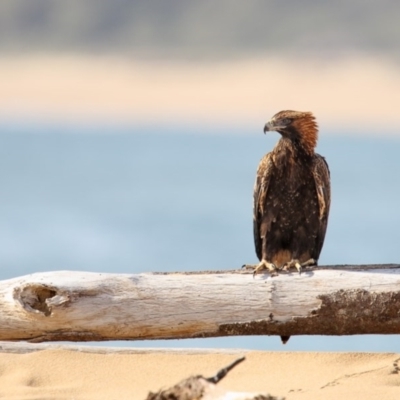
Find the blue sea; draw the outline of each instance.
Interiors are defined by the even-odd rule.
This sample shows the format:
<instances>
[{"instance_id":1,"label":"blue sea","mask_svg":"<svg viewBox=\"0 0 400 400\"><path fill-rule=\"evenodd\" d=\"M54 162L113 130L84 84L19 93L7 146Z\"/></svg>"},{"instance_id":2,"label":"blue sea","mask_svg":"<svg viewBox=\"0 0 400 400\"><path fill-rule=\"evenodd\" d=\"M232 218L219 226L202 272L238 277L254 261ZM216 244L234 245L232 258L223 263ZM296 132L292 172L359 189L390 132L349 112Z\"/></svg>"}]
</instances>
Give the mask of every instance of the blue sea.
<instances>
[{"instance_id":1,"label":"blue sea","mask_svg":"<svg viewBox=\"0 0 400 400\"><path fill-rule=\"evenodd\" d=\"M243 263L256 262L252 234L252 191L256 168L262 155L271 149L278 138L277 134L263 135L261 130L213 127L167 126L113 126L45 124L31 124L18 121L0 124L0 280L40 271L69 270L121 273L239 268ZM342 132L328 132L320 136L318 152L326 157L330 167L332 182L332 203L327 235L319 264L363 264L400 262L399 228L400 224L400 138L367 132L352 136ZM372 351L400 352L400 336L295 336L283 347L278 337L233 337L227 338L105 343L109 345L145 347L232 347L263 350Z\"/></svg>"}]
</instances>

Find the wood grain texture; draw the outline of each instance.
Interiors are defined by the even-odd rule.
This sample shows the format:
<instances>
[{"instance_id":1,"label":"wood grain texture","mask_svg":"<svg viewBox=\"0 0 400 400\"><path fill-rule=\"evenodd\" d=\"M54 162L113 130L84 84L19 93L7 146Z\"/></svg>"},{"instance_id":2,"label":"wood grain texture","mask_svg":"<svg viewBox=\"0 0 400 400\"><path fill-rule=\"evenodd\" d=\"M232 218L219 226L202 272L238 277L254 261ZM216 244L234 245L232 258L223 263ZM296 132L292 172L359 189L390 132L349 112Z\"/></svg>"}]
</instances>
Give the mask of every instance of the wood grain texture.
<instances>
[{"instance_id":1,"label":"wood grain texture","mask_svg":"<svg viewBox=\"0 0 400 400\"><path fill-rule=\"evenodd\" d=\"M203 337L237 335L281 335L316 334L333 335L387 333L400 333L400 265L319 267L307 270L302 274L285 274L272 278L268 275L260 275L253 278L252 274L235 271L226 271L183 273L148 273L133 275L95 273L68 271L38 273L0 282L0 340L24 340L34 342L66 340L78 341L129 340Z\"/></svg>"}]
</instances>

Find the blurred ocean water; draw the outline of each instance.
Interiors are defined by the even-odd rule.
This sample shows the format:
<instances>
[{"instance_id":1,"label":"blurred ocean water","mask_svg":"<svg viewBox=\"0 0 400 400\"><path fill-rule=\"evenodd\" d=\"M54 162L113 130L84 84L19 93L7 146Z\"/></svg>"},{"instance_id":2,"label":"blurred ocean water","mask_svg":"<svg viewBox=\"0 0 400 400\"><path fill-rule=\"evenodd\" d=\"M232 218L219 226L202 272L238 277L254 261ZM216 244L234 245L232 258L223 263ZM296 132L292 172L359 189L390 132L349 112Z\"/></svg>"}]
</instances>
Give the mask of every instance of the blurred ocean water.
<instances>
[{"instance_id":1,"label":"blurred ocean water","mask_svg":"<svg viewBox=\"0 0 400 400\"><path fill-rule=\"evenodd\" d=\"M0 280L36 272L68 269L100 272L137 273L148 271L167 271L239 268L244 262L256 262L252 234L252 188L258 162L264 153L270 150L278 139L278 134L263 135L248 128L240 132L208 127L207 134L193 133L186 127L110 127L99 129L90 126L68 127L54 125L32 126L8 123L0 126ZM318 152L326 157L331 170L332 184L332 204L327 236L319 264L399 263L400 189L399 138L335 135L321 133ZM115 342L111 344L134 346L207 347L232 347L277 350L360 351L400 351L400 339L395 336L308 337L293 337L284 348L277 337L226 338L171 341Z\"/></svg>"}]
</instances>

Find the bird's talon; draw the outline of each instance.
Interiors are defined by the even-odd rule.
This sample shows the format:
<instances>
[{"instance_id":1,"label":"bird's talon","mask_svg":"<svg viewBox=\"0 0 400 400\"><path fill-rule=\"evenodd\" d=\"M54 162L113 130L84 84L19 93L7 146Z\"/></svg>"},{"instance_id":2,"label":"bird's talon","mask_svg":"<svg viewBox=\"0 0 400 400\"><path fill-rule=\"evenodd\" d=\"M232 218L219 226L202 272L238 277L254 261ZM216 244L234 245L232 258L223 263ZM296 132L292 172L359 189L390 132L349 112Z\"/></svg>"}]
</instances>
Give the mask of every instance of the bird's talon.
<instances>
[{"instance_id":1,"label":"bird's talon","mask_svg":"<svg viewBox=\"0 0 400 400\"><path fill-rule=\"evenodd\" d=\"M301 264L302 267L309 267L316 266L318 265L317 260L316 260L312 258L310 258L310 259L306 261Z\"/></svg>"},{"instance_id":2,"label":"bird's talon","mask_svg":"<svg viewBox=\"0 0 400 400\"><path fill-rule=\"evenodd\" d=\"M302 266L299 262L295 262L295 265L294 265L297 270L299 273L300 276L302 271Z\"/></svg>"},{"instance_id":3,"label":"bird's talon","mask_svg":"<svg viewBox=\"0 0 400 400\"><path fill-rule=\"evenodd\" d=\"M253 277L257 274L261 273L264 270L268 270L266 271L270 272L271 276L275 276L278 275L276 266L272 263L268 262L265 260L261 260L260 264L254 265L249 265L245 264L242 268L251 269L253 269Z\"/></svg>"}]
</instances>

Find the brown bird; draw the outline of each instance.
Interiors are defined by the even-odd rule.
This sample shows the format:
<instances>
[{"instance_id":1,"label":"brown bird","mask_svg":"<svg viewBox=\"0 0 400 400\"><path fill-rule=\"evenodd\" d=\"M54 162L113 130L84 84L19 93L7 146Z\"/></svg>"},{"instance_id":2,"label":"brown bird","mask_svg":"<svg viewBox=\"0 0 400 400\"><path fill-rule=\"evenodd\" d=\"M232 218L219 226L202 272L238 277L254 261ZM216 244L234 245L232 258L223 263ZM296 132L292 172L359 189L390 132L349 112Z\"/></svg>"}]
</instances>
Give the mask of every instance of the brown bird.
<instances>
[{"instance_id":1,"label":"brown bird","mask_svg":"<svg viewBox=\"0 0 400 400\"><path fill-rule=\"evenodd\" d=\"M316 265L322 248L326 232L330 205L330 173L325 159L314 151L318 137L318 127L312 112L286 111L278 112L264 127L264 133L268 131L277 131L282 136L273 150L262 158L258 167L254 189L253 220L255 250L260 263L255 265L245 265L246 268L254 269L254 275L265 270L276 276L278 270L295 268L301 273L302 267ZM282 337L282 341L286 342L289 337Z\"/></svg>"}]
</instances>

